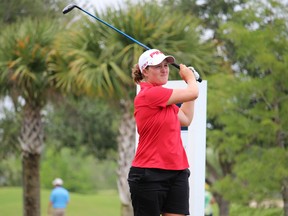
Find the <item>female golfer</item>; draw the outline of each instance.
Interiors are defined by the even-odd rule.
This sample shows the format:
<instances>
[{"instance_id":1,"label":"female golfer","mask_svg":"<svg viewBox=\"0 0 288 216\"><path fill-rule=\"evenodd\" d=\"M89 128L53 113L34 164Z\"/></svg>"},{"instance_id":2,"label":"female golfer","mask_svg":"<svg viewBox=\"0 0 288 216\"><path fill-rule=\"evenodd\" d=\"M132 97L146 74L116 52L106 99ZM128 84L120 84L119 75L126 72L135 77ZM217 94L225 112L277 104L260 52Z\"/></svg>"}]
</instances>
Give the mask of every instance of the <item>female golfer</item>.
<instances>
[{"instance_id":1,"label":"female golfer","mask_svg":"<svg viewBox=\"0 0 288 216\"><path fill-rule=\"evenodd\" d=\"M181 126L189 126L192 120L194 112L194 102L198 95L198 88L194 74L189 68L181 63L179 73L182 79L187 83L187 87L183 89L171 89L161 86L167 83L169 75L169 64L174 63L176 59L172 56L166 56L160 51L155 49L151 49L144 52L139 58L138 64L134 65L132 72L132 76L135 83L140 85L141 90L135 98L134 103L134 115L139 135L139 141L136 153L130 169L128 178L134 214L136 216L158 216L162 214L164 216L178 216L189 215L189 187L188 178L190 174L188 169L189 165L185 150L182 144L181 135ZM180 108L175 104L181 104Z\"/></svg>"}]
</instances>

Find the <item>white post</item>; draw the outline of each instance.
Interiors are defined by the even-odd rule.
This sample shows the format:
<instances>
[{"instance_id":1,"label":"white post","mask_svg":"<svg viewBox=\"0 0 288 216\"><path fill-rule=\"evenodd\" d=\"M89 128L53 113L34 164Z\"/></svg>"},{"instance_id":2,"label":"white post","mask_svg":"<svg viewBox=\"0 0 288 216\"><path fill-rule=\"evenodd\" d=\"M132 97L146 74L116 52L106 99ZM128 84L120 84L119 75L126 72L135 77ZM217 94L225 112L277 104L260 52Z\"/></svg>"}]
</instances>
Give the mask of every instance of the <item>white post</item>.
<instances>
[{"instance_id":1,"label":"white post","mask_svg":"<svg viewBox=\"0 0 288 216\"><path fill-rule=\"evenodd\" d=\"M204 205L205 199L204 195L205 187L205 173L206 151L206 121L207 99L207 81L204 80L200 83L198 83L199 89L199 96L195 103L194 117L191 124L188 128L188 130L181 130L181 135L184 147L185 147L190 166L190 170L191 174L189 179L190 189L190 198L189 202L190 206L190 216L204 216ZM183 81L169 81L164 87L173 88L185 88L187 84ZM136 149L137 147L138 140L139 136L136 130ZM137 92L139 92L139 85L137 88Z\"/></svg>"},{"instance_id":2,"label":"white post","mask_svg":"<svg viewBox=\"0 0 288 216\"><path fill-rule=\"evenodd\" d=\"M190 167L191 175L189 180L190 184L190 216L204 216L205 194L205 175L206 153L206 123L207 97L207 81L202 81L199 85L200 94L195 104L195 109L194 118L192 124L189 126L188 131L189 134L188 139L189 145L188 143L187 151Z\"/></svg>"}]
</instances>

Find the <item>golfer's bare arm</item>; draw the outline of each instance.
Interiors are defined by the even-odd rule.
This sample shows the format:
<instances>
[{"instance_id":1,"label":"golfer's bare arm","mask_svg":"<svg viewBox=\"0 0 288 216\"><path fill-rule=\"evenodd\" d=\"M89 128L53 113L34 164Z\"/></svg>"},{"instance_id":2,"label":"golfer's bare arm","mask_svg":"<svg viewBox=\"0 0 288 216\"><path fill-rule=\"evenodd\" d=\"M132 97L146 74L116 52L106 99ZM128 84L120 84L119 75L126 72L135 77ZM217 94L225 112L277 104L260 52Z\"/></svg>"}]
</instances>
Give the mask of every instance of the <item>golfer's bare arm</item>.
<instances>
[{"instance_id":1,"label":"golfer's bare arm","mask_svg":"<svg viewBox=\"0 0 288 216\"><path fill-rule=\"evenodd\" d=\"M182 103L178 113L178 116L181 126L189 126L192 121L194 113L194 102L198 97L199 91L197 83L193 73L192 74L191 70L184 65L180 64L180 71L179 73L183 80L187 83L187 87L184 89L173 89L173 91L167 103L167 105L176 104Z\"/></svg>"}]
</instances>

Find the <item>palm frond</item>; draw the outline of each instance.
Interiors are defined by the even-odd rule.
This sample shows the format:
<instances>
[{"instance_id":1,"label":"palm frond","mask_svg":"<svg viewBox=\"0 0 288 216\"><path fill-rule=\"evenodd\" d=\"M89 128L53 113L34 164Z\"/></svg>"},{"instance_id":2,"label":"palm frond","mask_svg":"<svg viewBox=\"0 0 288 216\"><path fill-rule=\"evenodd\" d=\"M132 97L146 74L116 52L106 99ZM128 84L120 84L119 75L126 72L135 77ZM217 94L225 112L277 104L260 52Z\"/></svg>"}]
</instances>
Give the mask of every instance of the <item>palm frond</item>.
<instances>
[{"instance_id":1,"label":"palm frond","mask_svg":"<svg viewBox=\"0 0 288 216\"><path fill-rule=\"evenodd\" d=\"M44 100L40 97L45 93L45 91L51 88L51 83L48 82L47 75L48 66L47 65L47 59L49 56L49 52L52 48L52 43L56 34L59 30L59 25L50 20L35 20L28 18L7 27L1 32L0 39L0 83L6 86L6 91L13 90L10 88L16 88L18 93L27 100ZM29 92L30 95L21 95L21 93Z\"/></svg>"}]
</instances>

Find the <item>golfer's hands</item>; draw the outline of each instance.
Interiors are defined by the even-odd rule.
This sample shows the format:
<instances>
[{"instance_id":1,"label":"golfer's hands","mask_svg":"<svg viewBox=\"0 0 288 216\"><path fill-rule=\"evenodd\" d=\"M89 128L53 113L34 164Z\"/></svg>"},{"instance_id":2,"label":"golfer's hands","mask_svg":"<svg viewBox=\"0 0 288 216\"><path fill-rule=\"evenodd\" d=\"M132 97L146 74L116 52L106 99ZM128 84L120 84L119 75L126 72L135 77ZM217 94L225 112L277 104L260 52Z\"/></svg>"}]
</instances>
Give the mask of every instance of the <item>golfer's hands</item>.
<instances>
[{"instance_id":1,"label":"golfer's hands","mask_svg":"<svg viewBox=\"0 0 288 216\"><path fill-rule=\"evenodd\" d=\"M195 78L194 72L192 73L190 68L183 64L178 65L180 66L180 70L179 73L182 79L187 83L192 80L193 81L195 82L196 80L196 76Z\"/></svg>"},{"instance_id":2,"label":"golfer's hands","mask_svg":"<svg viewBox=\"0 0 288 216\"><path fill-rule=\"evenodd\" d=\"M203 80L201 79L199 73L194 69L195 68L191 66L187 67L192 71L194 75L196 80L200 82Z\"/></svg>"}]
</instances>

